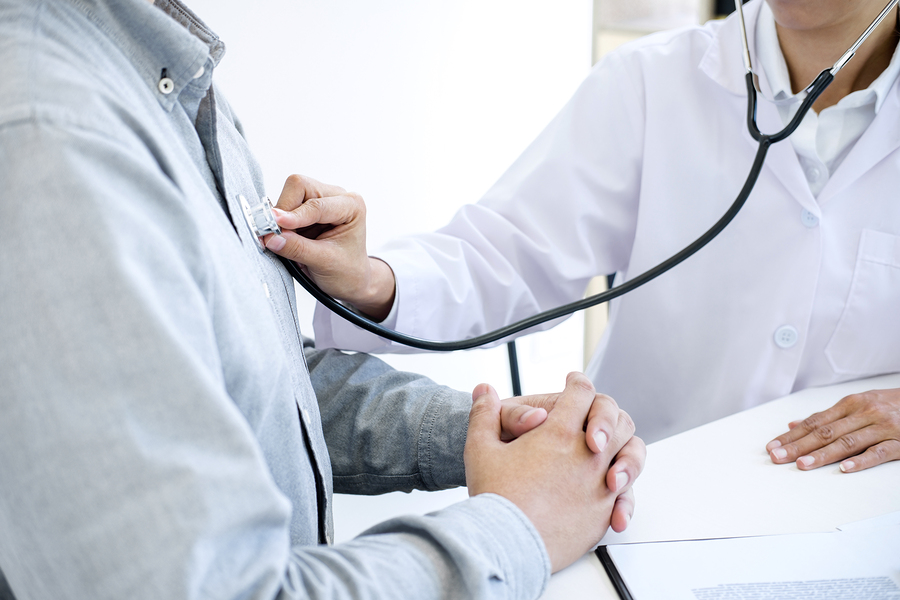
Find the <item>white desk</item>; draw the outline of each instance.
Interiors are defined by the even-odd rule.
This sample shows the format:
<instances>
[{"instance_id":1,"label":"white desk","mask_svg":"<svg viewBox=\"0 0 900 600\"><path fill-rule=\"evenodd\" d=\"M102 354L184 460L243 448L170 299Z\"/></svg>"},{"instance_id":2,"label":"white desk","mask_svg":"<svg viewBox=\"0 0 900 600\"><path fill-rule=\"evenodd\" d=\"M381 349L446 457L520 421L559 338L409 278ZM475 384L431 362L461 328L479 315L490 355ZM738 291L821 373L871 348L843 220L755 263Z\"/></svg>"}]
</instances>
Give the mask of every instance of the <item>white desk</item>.
<instances>
[{"instance_id":1,"label":"white desk","mask_svg":"<svg viewBox=\"0 0 900 600\"><path fill-rule=\"evenodd\" d=\"M891 375L823 388L807 390L649 445L646 469L635 484L636 511L628 530L619 535L611 532L602 540L602 544L830 531L844 524L900 510L900 460L855 474L842 474L836 464L804 473L792 465L772 465L764 448L767 442L787 430L787 423L829 407L848 394L871 389L900 387L900 375ZM592 552L565 570L553 576L542 600L568 600L575 598L598 600L619 600L596 556Z\"/></svg>"}]
</instances>

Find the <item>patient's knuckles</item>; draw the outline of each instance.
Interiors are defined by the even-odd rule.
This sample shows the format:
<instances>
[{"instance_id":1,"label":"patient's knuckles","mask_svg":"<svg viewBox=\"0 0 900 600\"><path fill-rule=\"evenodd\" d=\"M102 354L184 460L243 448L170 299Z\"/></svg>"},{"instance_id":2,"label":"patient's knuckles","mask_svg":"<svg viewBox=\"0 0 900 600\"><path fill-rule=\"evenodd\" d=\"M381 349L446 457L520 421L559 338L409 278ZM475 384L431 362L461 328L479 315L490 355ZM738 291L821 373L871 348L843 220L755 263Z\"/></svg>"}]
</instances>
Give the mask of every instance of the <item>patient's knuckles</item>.
<instances>
[{"instance_id":1,"label":"patient's knuckles","mask_svg":"<svg viewBox=\"0 0 900 600\"><path fill-rule=\"evenodd\" d=\"M366 207L365 202L363 198L359 193L353 192L349 192L346 194L359 215L365 215Z\"/></svg>"},{"instance_id":2,"label":"patient's knuckles","mask_svg":"<svg viewBox=\"0 0 900 600\"><path fill-rule=\"evenodd\" d=\"M608 407L614 409L618 408L616 401L611 397L603 393L595 392L594 395L594 406L604 407Z\"/></svg>"},{"instance_id":3,"label":"patient's knuckles","mask_svg":"<svg viewBox=\"0 0 900 600\"><path fill-rule=\"evenodd\" d=\"M596 395L595 388L589 379L581 373L572 373L569 377L568 383L577 393L582 394L589 393L592 397Z\"/></svg>"},{"instance_id":4,"label":"patient's knuckles","mask_svg":"<svg viewBox=\"0 0 900 600\"><path fill-rule=\"evenodd\" d=\"M634 435L636 428L635 424L631 416L625 411L620 409L619 411L618 426L624 429L628 438Z\"/></svg>"}]
</instances>

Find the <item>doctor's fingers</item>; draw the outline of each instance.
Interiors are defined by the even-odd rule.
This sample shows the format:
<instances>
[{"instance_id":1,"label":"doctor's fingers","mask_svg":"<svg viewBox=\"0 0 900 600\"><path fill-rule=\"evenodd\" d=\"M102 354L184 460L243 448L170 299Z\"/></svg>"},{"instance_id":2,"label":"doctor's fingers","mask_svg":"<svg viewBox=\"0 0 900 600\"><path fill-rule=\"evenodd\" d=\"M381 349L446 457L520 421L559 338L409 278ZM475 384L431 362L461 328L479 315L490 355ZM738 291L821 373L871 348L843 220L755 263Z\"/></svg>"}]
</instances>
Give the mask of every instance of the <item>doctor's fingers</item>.
<instances>
[{"instance_id":1,"label":"doctor's fingers","mask_svg":"<svg viewBox=\"0 0 900 600\"><path fill-rule=\"evenodd\" d=\"M863 462L878 464L892 459L889 452L893 443L900 444L897 434L883 425L875 424L862 427L836 436L828 443L823 443L820 437L811 434L801 439L771 451L772 461L780 464L796 461L800 470L807 471L859 455L871 448L886 442L888 446L875 450L875 456L867 457ZM845 419L835 424L839 427Z\"/></svg>"},{"instance_id":2,"label":"doctor's fingers","mask_svg":"<svg viewBox=\"0 0 900 600\"><path fill-rule=\"evenodd\" d=\"M285 211L292 211L308 200L314 198L323 198L343 195L347 193L343 188L333 185L325 184L309 177L294 174L289 176L286 180L282 191L276 204L276 208Z\"/></svg>"},{"instance_id":3,"label":"doctor's fingers","mask_svg":"<svg viewBox=\"0 0 900 600\"><path fill-rule=\"evenodd\" d=\"M869 447L866 451L859 455L855 456L843 461L840 466L841 470L846 473L850 473L864 470L889 461L900 460L900 441L895 439L882 442Z\"/></svg>"},{"instance_id":4,"label":"doctor's fingers","mask_svg":"<svg viewBox=\"0 0 900 600\"><path fill-rule=\"evenodd\" d=\"M314 236L302 230L317 225L329 225L333 226L354 225L364 228L366 213L366 208L362 197L357 194L351 192L338 195L309 199L292 210L287 211L277 208L273 211L279 226L283 229L296 230L306 237L315 238L324 231L320 227Z\"/></svg>"},{"instance_id":5,"label":"doctor's fingers","mask_svg":"<svg viewBox=\"0 0 900 600\"><path fill-rule=\"evenodd\" d=\"M900 390L878 390L847 396L829 409L812 415L803 421L790 423L791 430L768 443L766 447L775 462L788 462L810 451L830 444L841 436L871 425L887 428L889 434L900 438ZM798 455L796 446L790 446L802 441Z\"/></svg>"},{"instance_id":6,"label":"doctor's fingers","mask_svg":"<svg viewBox=\"0 0 900 600\"><path fill-rule=\"evenodd\" d=\"M585 426L587 443L592 452L599 454L603 452L610 441L616 436L616 447L620 447L633 435L635 428L634 424L629 415L620 409L614 399L604 394L596 393L591 405Z\"/></svg>"},{"instance_id":7,"label":"doctor's fingers","mask_svg":"<svg viewBox=\"0 0 900 600\"><path fill-rule=\"evenodd\" d=\"M855 471L862 470L864 465L871 466L899 458L900 442L897 437L889 435L885 428L877 425L871 425L841 436L828 445L805 452L799 449L802 440L797 442L797 449L786 447L790 452L799 454L796 460L797 467L801 470L810 470L847 459L854 464L843 466L842 470L847 470L849 466ZM860 456L871 451L868 456Z\"/></svg>"}]
</instances>

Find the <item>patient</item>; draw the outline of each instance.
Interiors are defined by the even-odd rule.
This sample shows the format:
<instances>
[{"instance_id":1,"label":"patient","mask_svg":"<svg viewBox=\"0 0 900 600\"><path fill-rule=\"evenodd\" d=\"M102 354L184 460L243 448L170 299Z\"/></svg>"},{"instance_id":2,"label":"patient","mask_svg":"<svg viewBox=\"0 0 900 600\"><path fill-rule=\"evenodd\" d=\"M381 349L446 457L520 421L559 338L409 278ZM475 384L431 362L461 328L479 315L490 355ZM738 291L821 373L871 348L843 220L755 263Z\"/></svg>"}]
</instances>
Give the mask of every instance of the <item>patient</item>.
<instances>
[{"instance_id":1,"label":"patient","mask_svg":"<svg viewBox=\"0 0 900 600\"><path fill-rule=\"evenodd\" d=\"M318 349L298 331L293 285L277 258L262 249L243 217L241 202L260 204L266 190L239 123L212 80L225 46L196 16L176 0L0 0L0 176L3 211L0 232L0 570L0 598L128 598L537 598L551 575L596 545L609 526L623 530L633 510L631 485L642 469L645 450L628 415L580 374L570 374L561 393L501 402L492 387L479 385L472 394L457 392L413 374L397 372L371 356ZM349 543L333 545L332 494L444 489L467 484L471 499L426 516L409 516L382 523Z\"/></svg>"}]
</instances>

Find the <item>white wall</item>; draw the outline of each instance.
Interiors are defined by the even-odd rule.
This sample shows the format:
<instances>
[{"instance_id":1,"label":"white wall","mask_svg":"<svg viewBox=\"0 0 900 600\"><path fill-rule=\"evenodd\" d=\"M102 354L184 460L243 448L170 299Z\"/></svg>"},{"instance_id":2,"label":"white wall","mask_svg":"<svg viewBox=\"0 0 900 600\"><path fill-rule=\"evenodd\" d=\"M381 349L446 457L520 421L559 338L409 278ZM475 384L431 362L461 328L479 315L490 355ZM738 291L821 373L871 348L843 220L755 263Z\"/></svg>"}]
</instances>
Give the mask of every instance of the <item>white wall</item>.
<instances>
[{"instance_id":1,"label":"white wall","mask_svg":"<svg viewBox=\"0 0 900 600\"><path fill-rule=\"evenodd\" d=\"M252 3L233 0L187 0L189 4L225 42L229 51L215 76L243 122L264 171L270 196L277 197L286 176L296 172L360 192L368 204L370 250L397 234L433 229L445 223L461 204L476 201L564 104L591 67L591 0L261 0ZM566 372L582 368L582 318L576 317L554 330L519 341L525 393L561 389ZM438 381L467 391L483 380L494 384L502 394L510 393L505 347L452 354L389 356L385 359L398 368L423 372ZM312 303L301 290L301 327L311 334ZM355 526L338 521L338 538L348 536Z\"/></svg>"}]
</instances>

